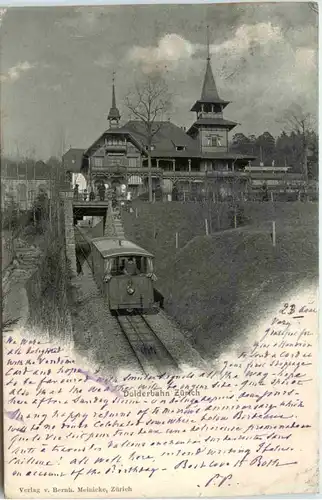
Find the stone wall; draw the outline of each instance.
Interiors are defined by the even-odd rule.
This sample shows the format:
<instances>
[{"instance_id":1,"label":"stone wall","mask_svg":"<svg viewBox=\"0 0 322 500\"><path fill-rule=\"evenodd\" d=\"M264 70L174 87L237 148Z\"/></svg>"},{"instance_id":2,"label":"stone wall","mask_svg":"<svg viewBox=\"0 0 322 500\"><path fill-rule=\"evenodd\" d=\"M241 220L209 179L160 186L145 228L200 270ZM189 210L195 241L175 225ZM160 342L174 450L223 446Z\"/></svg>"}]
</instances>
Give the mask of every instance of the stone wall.
<instances>
[{"instance_id":1,"label":"stone wall","mask_svg":"<svg viewBox=\"0 0 322 500\"><path fill-rule=\"evenodd\" d=\"M73 213L73 191L68 191L60 193L62 203L61 208L63 211L62 224L64 228L64 233L66 249L66 257L69 263L72 274L76 275L76 265L75 242L74 226Z\"/></svg>"},{"instance_id":2,"label":"stone wall","mask_svg":"<svg viewBox=\"0 0 322 500\"><path fill-rule=\"evenodd\" d=\"M58 199L52 208L51 215L51 221L42 237L41 250L21 239L15 242L16 258L6 271L2 281L2 287L5 296L4 305L4 322L9 325L13 323L10 329L35 330L42 336L45 334L48 338L59 338L69 344L72 338L72 329L69 308L69 285L72 274L70 264L70 260L75 260L75 254L71 255L71 248L66 245L66 233L65 220L72 224L72 219L68 218L69 212L66 218L65 201ZM68 250L71 258L67 259Z\"/></svg>"}]
</instances>

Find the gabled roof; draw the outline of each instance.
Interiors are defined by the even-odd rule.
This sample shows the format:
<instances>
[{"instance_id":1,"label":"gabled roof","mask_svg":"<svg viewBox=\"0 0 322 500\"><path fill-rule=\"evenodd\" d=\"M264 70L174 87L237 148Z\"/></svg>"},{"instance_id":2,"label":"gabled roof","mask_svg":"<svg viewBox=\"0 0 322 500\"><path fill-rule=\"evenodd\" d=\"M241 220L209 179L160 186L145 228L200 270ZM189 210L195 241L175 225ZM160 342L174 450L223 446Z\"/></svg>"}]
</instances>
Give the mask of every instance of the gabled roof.
<instances>
[{"instance_id":1,"label":"gabled roof","mask_svg":"<svg viewBox=\"0 0 322 500\"><path fill-rule=\"evenodd\" d=\"M189 156L189 154L198 153L199 151L199 142L189 136L183 129L168 121L158 121L154 123L155 130L158 129L158 130L153 137L152 142L154 146L152 153L153 156L167 152L173 155L177 153L177 156ZM145 146L147 146L147 136L146 129L143 123L139 121L130 121L123 127L132 132L130 133ZM177 146L185 147L185 150L181 151L176 151Z\"/></svg>"},{"instance_id":2,"label":"gabled roof","mask_svg":"<svg viewBox=\"0 0 322 500\"><path fill-rule=\"evenodd\" d=\"M100 143L102 139L109 136L110 135L127 135L138 148L143 152L145 151L143 144L136 138L134 134L132 134L131 130L126 127L127 126L121 126L123 127L112 128L108 129L96 139L92 145L84 151L84 156L88 156L91 155L91 151L95 149L96 145Z\"/></svg>"},{"instance_id":3,"label":"gabled roof","mask_svg":"<svg viewBox=\"0 0 322 500\"><path fill-rule=\"evenodd\" d=\"M168 121L156 121L153 125L156 132L152 140L153 148L150 155L154 158L192 158L235 159L237 154L241 159L251 160L256 157L249 155L240 155L239 153L227 152L201 153L199 140L192 137L184 130L176 125ZM146 148L148 144L146 128L142 121L131 120L121 127L110 129L104 132L84 153L85 156L91 154L91 150L95 150L95 145L104 137L110 135L126 135L131 138L132 142L137 145L143 154L146 154ZM194 125L190 128L188 132L199 125L206 124L212 125L216 124L229 129L234 127L236 123L228 120L211 118L203 118L196 121ZM182 150L177 150L177 146L184 147Z\"/></svg>"},{"instance_id":4,"label":"gabled roof","mask_svg":"<svg viewBox=\"0 0 322 500\"><path fill-rule=\"evenodd\" d=\"M63 161L63 165L66 171L77 173L79 173L81 169L83 161L84 149L76 148L70 148L62 157Z\"/></svg>"}]
</instances>

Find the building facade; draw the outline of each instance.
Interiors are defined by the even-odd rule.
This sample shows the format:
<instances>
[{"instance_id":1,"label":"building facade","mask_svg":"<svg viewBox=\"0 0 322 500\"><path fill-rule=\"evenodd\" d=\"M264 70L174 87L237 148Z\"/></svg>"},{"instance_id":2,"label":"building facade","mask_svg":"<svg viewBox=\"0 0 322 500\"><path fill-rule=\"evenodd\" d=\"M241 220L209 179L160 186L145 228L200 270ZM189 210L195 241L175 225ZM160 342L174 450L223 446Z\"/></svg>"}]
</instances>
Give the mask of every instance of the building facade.
<instances>
[{"instance_id":1,"label":"building facade","mask_svg":"<svg viewBox=\"0 0 322 500\"><path fill-rule=\"evenodd\" d=\"M195 113L195 120L187 131L170 121L154 122L153 125L157 131L153 137L151 151L153 189L160 192L170 199L175 190L180 196L196 197L201 193L205 194L210 193L214 199L224 199L231 196L246 197L248 191L256 188L256 181L263 180L263 175L258 179L246 169L256 157L229 151L229 133L237 126L236 122L225 119L224 111L230 102L220 98L212 71L209 54L206 63L206 69L200 98L193 104L191 111ZM131 120L121 126L120 121L121 117L116 103L114 79L112 89L112 105L108 116L109 128L86 149L70 149L63 157L65 169L72 174L81 172L86 180L88 190L96 191L101 184L117 188L124 187L135 196L147 190L149 172L147 150L149 146L145 124L141 121ZM285 178L284 173L279 173L280 180L274 173L272 182L279 180L284 182Z\"/></svg>"},{"instance_id":2,"label":"building facade","mask_svg":"<svg viewBox=\"0 0 322 500\"><path fill-rule=\"evenodd\" d=\"M29 209L33 204L35 199L41 192L46 193L50 198L51 182L50 170L44 162L40 161L34 162L35 161L16 162L3 160L2 164L1 189L1 206L2 208L11 203L15 203L23 210Z\"/></svg>"}]
</instances>

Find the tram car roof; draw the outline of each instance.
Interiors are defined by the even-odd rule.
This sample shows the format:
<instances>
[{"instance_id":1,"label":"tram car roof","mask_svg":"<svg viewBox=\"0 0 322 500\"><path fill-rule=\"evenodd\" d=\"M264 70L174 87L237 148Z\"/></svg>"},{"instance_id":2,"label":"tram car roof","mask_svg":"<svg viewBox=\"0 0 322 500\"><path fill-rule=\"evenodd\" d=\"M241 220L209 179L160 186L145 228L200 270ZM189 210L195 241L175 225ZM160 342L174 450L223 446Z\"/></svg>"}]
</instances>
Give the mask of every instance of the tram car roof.
<instances>
[{"instance_id":1,"label":"tram car roof","mask_svg":"<svg viewBox=\"0 0 322 500\"><path fill-rule=\"evenodd\" d=\"M93 245L97 248L104 258L126 255L134 255L150 257L155 257L151 253L132 242L127 240L121 239L115 239L108 237L100 237L94 238L92 240Z\"/></svg>"}]
</instances>

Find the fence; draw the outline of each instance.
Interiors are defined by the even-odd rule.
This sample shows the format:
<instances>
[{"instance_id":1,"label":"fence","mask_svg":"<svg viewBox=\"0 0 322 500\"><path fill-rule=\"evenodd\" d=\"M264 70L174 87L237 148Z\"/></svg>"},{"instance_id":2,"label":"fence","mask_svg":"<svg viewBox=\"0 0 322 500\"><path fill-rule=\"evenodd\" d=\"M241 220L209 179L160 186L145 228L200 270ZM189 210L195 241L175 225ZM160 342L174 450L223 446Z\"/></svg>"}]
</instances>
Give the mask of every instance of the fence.
<instances>
[{"instance_id":1,"label":"fence","mask_svg":"<svg viewBox=\"0 0 322 500\"><path fill-rule=\"evenodd\" d=\"M316 229L318 223L317 216L317 208L315 204L307 203L303 204L297 201L296 203L288 203L268 202L264 203L248 202L238 204L234 207L228 204L221 203L200 205L198 207L193 203L180 204L175 202L171 208L165 204L159 203L148 205L144 203L135 205L128 210L123 210L123 218L125 230L128 238L132 239L152 251L159 251L159 247L176 250L183 247L192 239L199 236L210 236L223 231L240 231L243 227L247 233L261 234L270 241L273 246L278 246L280 234L290 234L302 226L310 226L312 230Z\"/></svg>"},{"instance_id":2,"label":"fence","mask_svg":"<svg viewBox=\"0 0 322 500\"><path fill-rule=\"evenodd\" d=\"M264 224L263 224L261 228L255 227L249 230L250 233L258 233L263 234L264 231L271 240L272 246L276 247L277 238L278 234L276 228L276 220L271 220L273 221L268 221ZM180 233L175 231L173 240L176 250L180 249L181 247L186 245L187 242L180 246ZM204 235L209 237L210 233L209 232L208 221L209 220L205 219L205 231ZM234 229L237 230L243 226L238 226L237 219L234 215ZM219 233L217 231L212 234Z\"/></svg>"},{"instance_id":3,"label":"fence","mask_svg":"<svg viewBox=\"0 0 322 500\"><path fill-rule=\"evenodd\" d=\"M186 202L196 202L201 203L208 202L216 203L239 202L243 202L247 201L254 202L277 201L282 202L303 201L318 201L318 190L309 187L308 189L304 188L272 190L271 189L265 190L254 189L244 190L236 190L230 193L223 194L216 190L209 189L208 193L206 191L196 191L174 190L170 196L162 193L161 189L156 189L153 194L153 202L159 201ZM137 197L142 201L148 201L148 193L146 192Z\"/></svg>"}]
</instances>

